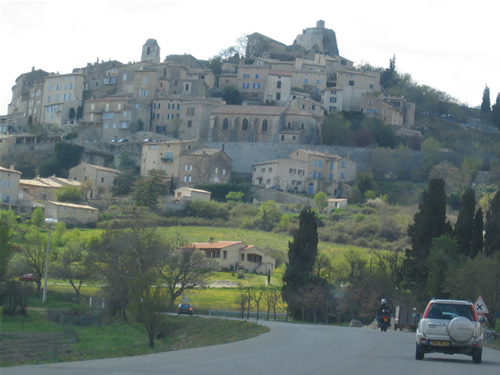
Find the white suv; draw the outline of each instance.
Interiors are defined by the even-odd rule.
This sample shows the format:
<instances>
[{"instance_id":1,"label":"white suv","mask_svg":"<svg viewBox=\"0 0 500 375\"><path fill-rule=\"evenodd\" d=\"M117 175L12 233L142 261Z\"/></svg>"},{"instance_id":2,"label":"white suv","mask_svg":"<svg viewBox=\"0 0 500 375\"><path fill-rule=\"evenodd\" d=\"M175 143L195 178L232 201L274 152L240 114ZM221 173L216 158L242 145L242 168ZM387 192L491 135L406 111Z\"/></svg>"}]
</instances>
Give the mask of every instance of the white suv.
<instances>
[{"instance_id":1,"label":"white suv","mask_svg":"<svg viewBox=\"0 0 500 375\"><path fill-rule=\"evenodd\" d=\"M424 359L425 353L463 354L471 356L474 363L481 363L482 359L483 333L482 322L478 317L473 304L469 301L454 300L433 299L428 304L422 317L417 326L416 337L416 352L415 357L418 361Z\"/></svg>"}]
</instances>

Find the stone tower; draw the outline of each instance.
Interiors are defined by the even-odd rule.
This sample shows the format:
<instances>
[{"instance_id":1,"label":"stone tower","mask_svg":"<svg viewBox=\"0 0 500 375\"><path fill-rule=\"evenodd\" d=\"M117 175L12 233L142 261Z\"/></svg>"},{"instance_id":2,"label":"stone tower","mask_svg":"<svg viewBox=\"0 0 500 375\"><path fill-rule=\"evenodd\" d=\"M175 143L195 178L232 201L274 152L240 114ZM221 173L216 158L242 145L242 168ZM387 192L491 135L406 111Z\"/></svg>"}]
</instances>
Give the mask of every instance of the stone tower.
<instances>
[{"instance_id":1,"label":"stone tower","mask_svg":"<svg viewBox=\"0 0 500 375\"><path fill-rule=\"evenodd\" d=\"M154 39L148 39L144 45L143 45L141 58L141 62L150 62L158 64L160 63L160 48L158 45L157 41Z\"/></svg>"}]
</instances>

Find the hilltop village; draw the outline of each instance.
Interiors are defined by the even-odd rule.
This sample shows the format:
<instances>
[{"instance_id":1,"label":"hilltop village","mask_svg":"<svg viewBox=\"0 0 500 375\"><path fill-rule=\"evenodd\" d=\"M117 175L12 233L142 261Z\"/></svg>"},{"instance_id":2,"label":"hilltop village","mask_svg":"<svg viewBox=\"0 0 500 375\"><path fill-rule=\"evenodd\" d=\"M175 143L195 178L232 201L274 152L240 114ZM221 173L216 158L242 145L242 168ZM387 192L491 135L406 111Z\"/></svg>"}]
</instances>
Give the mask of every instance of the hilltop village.
<instances>
[{"instance_id":1,"label":"hilltop village","mask_svg":"<svg viewBox=\"0 0 500 375\"><path fill-rule=\"evenodd\" d=\"M201 61L190 55L168 55L162 60L160 47L155 39L148 39L142 47L139 62L97 61L67 73L54 73L34 68L16 79L7 115L0 116L0 154L5 156L16 151L49 148L66 133L78 134L72 142L85 147L85 161L67 176L57 176L74 182L89 179L89 169L110 175L93 181L92 197L103 195L119 170L104 167L103 153L113 154L115 167L125 151L135 157L141 176L146 176L151 169L163 169L176 188L191 188L200 184L229 182L233 171L251 177L253 185L264 188L312 194L322 190L335 197L342 197L342 183L355 180L359 165L351 153L322 145L321 123L328 114L342 111L357 112L380 119L400 134L412 135L419 132L412 130L416 106L401 97L386 96L380 82L380 72L366 71L355 67L352 61L340 55L335 33L320 20L314 27L304 29L289 46L258 33L247 35L245 57L236 54L215 61ZM29 127L38 123L46 132L40 136L29 133ZM238 103L231 103L231 93L237 93ZM3 166L2 170L15 171L15 166Z\"/></svg>"}]
</instances>

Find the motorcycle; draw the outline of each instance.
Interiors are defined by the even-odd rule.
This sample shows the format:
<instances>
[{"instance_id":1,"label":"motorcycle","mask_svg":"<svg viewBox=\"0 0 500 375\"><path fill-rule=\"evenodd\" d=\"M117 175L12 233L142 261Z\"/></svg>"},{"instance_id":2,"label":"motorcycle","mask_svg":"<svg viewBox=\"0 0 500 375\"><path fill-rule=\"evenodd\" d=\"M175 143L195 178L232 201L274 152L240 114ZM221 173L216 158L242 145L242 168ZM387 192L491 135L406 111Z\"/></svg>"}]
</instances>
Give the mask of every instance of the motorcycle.
<instances>
[{"instance_id":1,"label":"motorcycle","mask_svg":"<svg viewBox=\"0 0 500 375\"><path fill-rule=\"evenodd\" d=\"M390 319L391 321L390 311L386 310L382 310L382 312L380 316L380 321L379 325L382 332L386 332L388 327L390 326Z\"/></svg>"}]
</instances>

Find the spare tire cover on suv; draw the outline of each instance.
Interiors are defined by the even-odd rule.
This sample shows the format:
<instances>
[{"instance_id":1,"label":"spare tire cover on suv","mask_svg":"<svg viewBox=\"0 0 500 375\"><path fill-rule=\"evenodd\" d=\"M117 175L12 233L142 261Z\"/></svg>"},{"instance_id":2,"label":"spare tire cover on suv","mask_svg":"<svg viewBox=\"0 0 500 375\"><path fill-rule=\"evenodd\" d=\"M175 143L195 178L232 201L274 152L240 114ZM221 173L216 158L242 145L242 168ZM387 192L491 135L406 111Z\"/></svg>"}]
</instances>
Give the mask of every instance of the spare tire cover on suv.
<instances>
[{"instance_id":1,"label":"spare tire cover on suv","mask_svg":"<svg viewBox=\"0 0 500 375\"><path fill-rule=\"evenodd\" d=\"M448 328L448 333L451 339L456 342L461 343L466 342L471 339L474 331L474 327L471 321L464 317L459 316L450 321Z\"/></svg>"}]
</instances>

